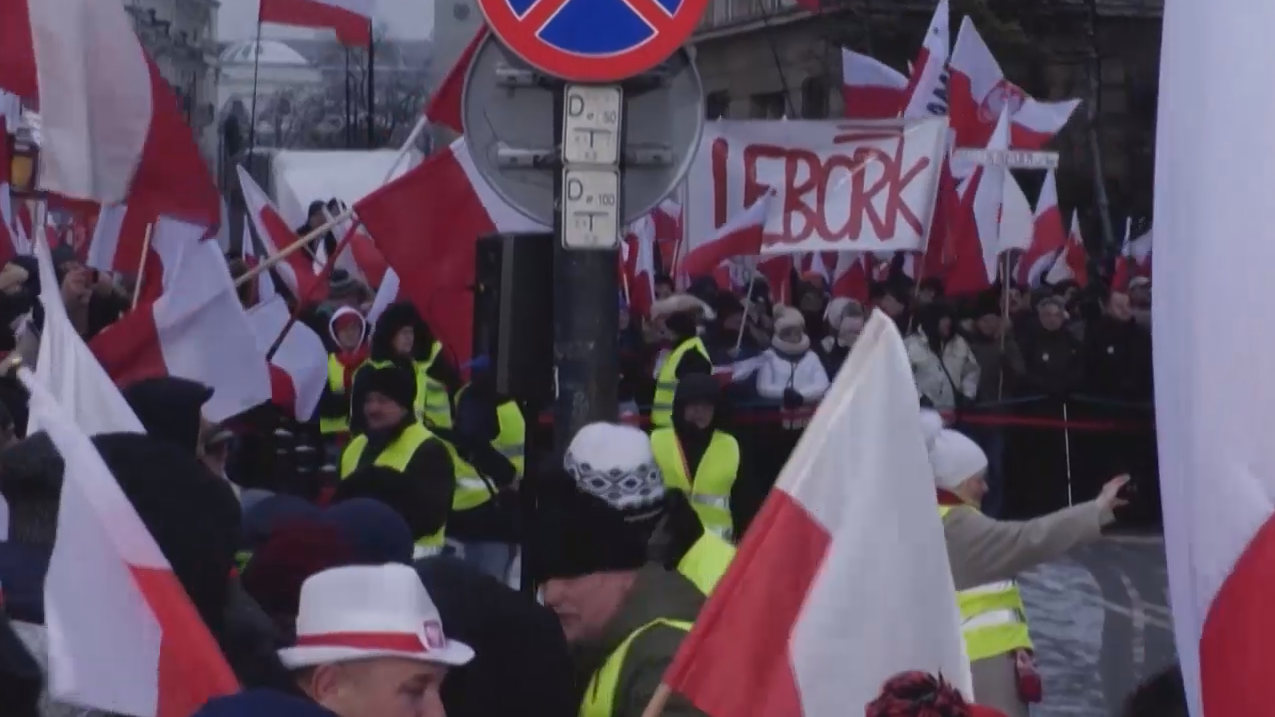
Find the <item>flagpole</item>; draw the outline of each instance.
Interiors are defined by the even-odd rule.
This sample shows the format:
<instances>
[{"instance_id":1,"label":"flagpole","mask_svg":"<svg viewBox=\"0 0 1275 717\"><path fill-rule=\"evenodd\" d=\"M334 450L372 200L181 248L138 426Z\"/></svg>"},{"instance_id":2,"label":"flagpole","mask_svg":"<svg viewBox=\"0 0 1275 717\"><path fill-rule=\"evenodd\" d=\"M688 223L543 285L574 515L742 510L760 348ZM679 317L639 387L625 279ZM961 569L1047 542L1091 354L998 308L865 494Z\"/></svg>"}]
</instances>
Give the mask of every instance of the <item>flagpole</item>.
<instances>
[{"instance_id":1,"label":"flagpole","mask_svg":"<svg viewBox=\"0 0 1275 717\"><path fill-rule=\"evenodd\" d=\"M305 235L275 254L262 260L259 264L235 280L235 286L238 287L254 279L259 275L298 251L302 251L312 242L325 234L338 224L354 215L353 207L349 207L317 228L313 229Z\"/></svg>"},{"instance_id":2,"label":"flagpole","mask_svg":"<svg viewBox=\"0 0 1275 717\"><path fill-rule=\"evenodd\" d=\"M150 248L154 223L148 223L145 230L139 265L131 303L131 310L136 310L138 305L145 275L146 259Z\"/></svg>"},{"instance_id":3,"label":"flagpole","mask_svg":"<svg viewBox=\"0 0 1275 717\"><path fill-rule=\"evenodd\" d=\"M345 68L344 81L345 103L345 143L346 149L351 149L353 142L353 129L351 124L352 118L351 110L352 100L352 86L350 68L350 51L348 47L345 48Z\"/></svg>"},{"instance_id":4,"label":"flagpole","mask_svg":"<svg viewBox=\"0 0 1275 717\"><path fill-rule=\"evenodd\" d=\"M262 22L259 15L253 47L254 60L253 65L252 94L250 108L247 166L250 173L253 167L253 161L256 137L256 120L259 73L260 47L262 32Z\"/></svg>"},{"instance_id":5,"label":"flagpole","mask_svg":"<svg viewBox=\"0 0 1275 717\"><path fill-rule=\"evenodd\" d=\"M330 277L337 257L343 252L352 237L358 224L350 228L331 254L326 259L322 269L303 295L297 297L296 303L287 322L278 335L266 354L267 364L271 361L291 329L299 319L301 313L320 284L320 280Z\"/></svg>"},{"instance_id":6,"label":"flagpole","mask_svg":"<svg viewBox=\"0 0 1275 717\"><path fill-rule=\"evenodd\" d=\"M369 19L369 34L367 80L367 148L372 150L375 146L374 109L375 90L374 86L375 46L374 27Z\"/></svg>"}]
</instances>

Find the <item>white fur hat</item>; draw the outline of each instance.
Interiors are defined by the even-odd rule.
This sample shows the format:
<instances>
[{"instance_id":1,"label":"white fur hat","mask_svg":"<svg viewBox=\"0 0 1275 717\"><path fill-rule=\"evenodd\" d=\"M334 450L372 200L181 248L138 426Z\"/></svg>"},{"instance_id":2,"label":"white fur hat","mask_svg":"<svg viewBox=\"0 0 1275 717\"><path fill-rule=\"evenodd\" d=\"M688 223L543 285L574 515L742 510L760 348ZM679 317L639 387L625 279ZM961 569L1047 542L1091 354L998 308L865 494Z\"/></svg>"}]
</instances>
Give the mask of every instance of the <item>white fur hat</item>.
<instances>
[{"instance_id":1,"label":"white fur hat","mask_svg":"<svg viewBox=\"0 0 1275 717\"><path fill-rule=\"evenodd\" d=\"M652 319L677 313L688 312L698 312L706 320L715 320L715 313L707 303L692 295L684 294L674 294L664 299L654 302L651 307L650 314Z\"/></svg>"},{"instance_id":2,"label":"white fur hat","mask_svg":"<svg viewBox=\"0 0 1275 717\"><path fill-rule=\"evenodd\" d=\"M975 442L958 431L943 429L936 437L930 447L930 460L934 472L936 487L952 490L968 479L987 469L988 461L984 452Z\"/></svg>"},{"instance_id":3,"label":"white fur hat","mask_svg":"<svg viewBox=\"0 0 1275 717\"><path fill-rule=\"evenodd\" d=\"M777 304L773 311L774 321L774 330L778 332L786 329L797 328L805 329L805 320L801 312L792 307Z\"/></svg>"}]
</instances>

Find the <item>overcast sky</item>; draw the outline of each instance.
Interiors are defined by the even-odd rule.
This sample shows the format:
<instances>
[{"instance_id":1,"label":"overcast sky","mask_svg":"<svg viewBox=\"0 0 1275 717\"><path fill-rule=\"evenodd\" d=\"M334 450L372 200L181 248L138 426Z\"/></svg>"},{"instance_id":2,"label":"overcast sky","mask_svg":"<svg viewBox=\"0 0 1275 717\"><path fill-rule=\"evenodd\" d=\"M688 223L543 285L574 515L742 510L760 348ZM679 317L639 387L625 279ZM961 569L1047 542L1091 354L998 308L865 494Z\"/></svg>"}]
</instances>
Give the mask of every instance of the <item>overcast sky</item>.
<instances>
[{"instance_id":1,"label":"overcast sky","mask_svg":"<svg viewBox=\"0 0 1275 717\"><path fill-rule=\"evenodd\" d=\"M385 25L392 37L408 39L430 38L433 24L433 0L377 0L377 23ZM218 18L218 40L225 41L250 39L255 35L258 0L221 0ZM267 24L263 29L263 37L284 38L313 37L313 31Z\"/></svg>"}]
</instances>

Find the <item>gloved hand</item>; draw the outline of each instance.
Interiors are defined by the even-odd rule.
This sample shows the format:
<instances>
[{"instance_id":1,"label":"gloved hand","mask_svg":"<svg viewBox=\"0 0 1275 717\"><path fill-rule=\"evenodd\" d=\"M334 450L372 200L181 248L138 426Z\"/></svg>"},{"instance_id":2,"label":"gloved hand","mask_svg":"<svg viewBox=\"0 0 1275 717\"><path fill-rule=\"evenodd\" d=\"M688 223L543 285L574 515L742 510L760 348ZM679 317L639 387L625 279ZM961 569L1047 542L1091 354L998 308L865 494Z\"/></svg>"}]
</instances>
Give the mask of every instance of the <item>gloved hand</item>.
<instances>
[{"instance_id":1,"label":"gloved hand","mask_svg":"<svg viewBox=\"0 0 1275 717\"><path fill-rule=\"evenodd\" d=\"M784 390L783 402L784 408L796 408L801 407L804 403L804 398L799 392L792 388L788 388Z\"/></svg>"}]
</instances>

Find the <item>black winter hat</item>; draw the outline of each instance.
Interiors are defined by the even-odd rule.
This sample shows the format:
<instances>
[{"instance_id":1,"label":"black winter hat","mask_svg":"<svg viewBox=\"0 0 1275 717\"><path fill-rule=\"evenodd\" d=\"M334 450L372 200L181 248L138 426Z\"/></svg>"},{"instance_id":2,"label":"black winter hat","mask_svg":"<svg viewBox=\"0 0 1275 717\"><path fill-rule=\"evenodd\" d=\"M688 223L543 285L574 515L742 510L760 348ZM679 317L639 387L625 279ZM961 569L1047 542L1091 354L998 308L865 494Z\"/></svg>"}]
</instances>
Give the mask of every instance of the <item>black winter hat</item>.
<instances>
[{"instance_id":1,"label":"black winter hat","mask_svg":"<svg viewBox=\"0 0 1275 717\"><path fill-rule=\"evenodd\" d=\"M131 433L112 433L93 436L93 443L167 560L204 621L216 637L222 631L230 581L240 534L240 508L228 482L215 475L189 450L184 450L168 442L144 435Z\"/></svg>"},{"instance_id":2,"label":"black winter hat","mask_svg":"<svg viewBox=\"0 0 1275 717\"><path fill-rule=\"evenodd\" d=\"M537 518L529 563L537 583L556 578L573 578L596 573L639 569L647 562L647 531L626 521L622 513L601 499L571 487L546 498L546 507Z\"/></svg>"},{"instance_id":3,"label":"black winter hat","mask_svg":"<svg viewBox=\"0 0 1275 717\"><path fill-rule=\"evenodd\" d=\"M375 367L370 366L366 369L369 373L365 384L368 392L375 392L383 395L409 411L413 410L416 392L415 377L411 369L396 362L390 365Z\"/></svg>"},{"instance_id":4,"label":"black winter hat","mask_svg":"<svg viewBox=\"0 0 1275 717\"><path fill-rule=\"evenodd\" d=\"M122 391L123 396L150 436L173 444L194 454L198 445L201 428L202 406L213 396L213 389L201 383L180 377L166 376L146 379L131 384Z\"/></svg>"},{"instance_id":5,"label":"black winter hat","mask_svg":"<svg viewBox=\"0 0 1275 717\"><path fill-rule=\"evenodd\" d=\"M65 463L46 432L40 431L0 452L0 493L9 505L9 542L52 547L56 534L57 514Z\"/></svg>"}]
</instances>

